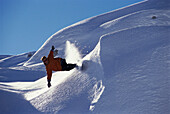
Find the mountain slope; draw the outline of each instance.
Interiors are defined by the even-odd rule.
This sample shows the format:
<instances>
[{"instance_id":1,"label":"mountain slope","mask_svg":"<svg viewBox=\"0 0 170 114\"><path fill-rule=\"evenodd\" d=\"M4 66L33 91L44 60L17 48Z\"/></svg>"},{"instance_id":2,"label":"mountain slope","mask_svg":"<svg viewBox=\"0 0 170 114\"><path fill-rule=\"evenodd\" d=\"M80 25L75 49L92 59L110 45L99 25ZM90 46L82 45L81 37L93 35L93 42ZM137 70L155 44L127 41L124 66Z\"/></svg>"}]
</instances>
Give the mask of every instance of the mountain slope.
<instances>
[{"instance_id":1,"label":"mountain slope","mask_svg":"<svg viewBox=\"0 0 170 114\"><path fill-rule=\"evenodd\" d=\"M87 19L65 28L52 35L44 44L28 61L26 60L18 65L19 56L9 59L5 58L1 61L3 64L3 68L1 65L1 70L9 71L0 74L2 78L6 77L11 80L6 83L1 78L0 89L2 92L0 94L4 99L9 97L11 99L22 99L23 105L23 110L18 110L18 113L24 112L41 113L93 113L122 114L126 113L131 114L142 113L149 114L153 113L160 114L170 112L169 106L170 98L169 82L170 78L170 41L169 37L170 29L170 7L168 0L149 0L97 16ZM41 70L45 69L40 60L41 56L47 56L52 45L54 45L60 51L58 56L65 57L69 63L86 64L86 69L82 71L78 69L74 69L68 72L54 72L52 79L52 88L47 88L46 74ZM0 107L0 112L4 112L9 113L11 110L15 110L21 106L20 104L14 106L11 106L11 100L4 103L10 105L9 110ZM11 72L11 69L21 73L16 79L8 78L16 75L16 72ZM35 74L35 70L38 74L39 78L33 76L30 74ZM25 80L18 79L20 76L27 79ZM9 63L13 60L16 60L16 63ZM4 92L8 93L6 97L4 97ZM23 75L23 71L27 71ZM154 16L157 18L152 18Z\"/></svg>"},{"instance_id":2,"label":"mountain slope","mask_svg":"<svg viewBox=\"0 0 170 114\"><path fill-rule=\"evenodd\" d=\"M163 10L162 12L168 8L168 2L167 0L161 1L154 1L150 0L152 1L146 1L123 8L113 11L97 16L84 20L65 28L57 32L49 38L48 39L43 45L27 63L25 63L25 66L41 62L40 59L43 55L48 55L49 50L52 44L53 45L58 49L59 49L59 56L65 57L64 54L65 49L65 45L63 45L67 40L75 44L78 49L82 52L83 56L87 54L93 50L99 39L102 35L112 32L131 27L136 26L139 24L144 24L143 17L139 15L136 19L141 20L139 21L143 23L138 23L138 20L135 26L133 22L134 21L136 20L130 21L129 19L127 20L131 22L125 23L128 25L126 26L119 26L119 24L118 23L118 27L112 26L106 28L100 27L98 26L101 26L106 23L113 21L119 20L130 15L136 14L142 12L144 12L149 13L148 18L144 18L146 23L148 19L149 21L152 15L156 13L157 10ZM151 12L149 11L144 11L147 10L151 10Z\"/></svg>"},{"instance_id":3,"label":"mountain slope","mask_svg":"<svg viewBox=\"0 0 170 114\"><path fill-rule=\"evenodd\" d=\"M96 110L94 110L94 113L112 113L110 112L119 113L134 113L132 114L141 113L167 113L170 111L168 107L169 97L170 92L168 88L170 85L169 81L170 77L170 70L169 66L170 54L169 55L170 49L170 42L169 35L166 33L170 32L170 27L151 26L149 27L141 27L127 30L116 33L110 34L102 37L101 42L101 62L103 66L105 79L103 82L107 89L104 92L100 100L96 105ZM112 49L112 51L105 52L105 49ZM146 35L141 35L144 31Z\"/></svg>"}]
</instances>

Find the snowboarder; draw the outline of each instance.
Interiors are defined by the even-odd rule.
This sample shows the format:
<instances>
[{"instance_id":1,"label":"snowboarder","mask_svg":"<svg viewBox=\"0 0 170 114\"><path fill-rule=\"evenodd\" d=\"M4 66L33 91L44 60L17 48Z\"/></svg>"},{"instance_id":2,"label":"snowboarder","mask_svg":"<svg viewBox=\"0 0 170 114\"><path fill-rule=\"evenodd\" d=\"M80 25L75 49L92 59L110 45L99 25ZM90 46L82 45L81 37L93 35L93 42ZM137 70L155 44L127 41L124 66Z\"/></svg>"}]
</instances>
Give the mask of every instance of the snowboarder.
<instances>
[{"instance_id":1,"label":"snowboarder","mask_svg":"<svg viewBox=\"0 0 170 114\"><path fill-rule=\"evenodd\" d=\"M46 67L47 77L48 84L46 85L49 87L51 87L51 83L52 71L68 71L76 67L78 65L74 64L67 64L65 59L59 58L54 58L53 52L54 54L54 49L55 49L53 45L52 48L48 56L49 57L43 56L41 59Z\"/></svg>"}]
</instances>

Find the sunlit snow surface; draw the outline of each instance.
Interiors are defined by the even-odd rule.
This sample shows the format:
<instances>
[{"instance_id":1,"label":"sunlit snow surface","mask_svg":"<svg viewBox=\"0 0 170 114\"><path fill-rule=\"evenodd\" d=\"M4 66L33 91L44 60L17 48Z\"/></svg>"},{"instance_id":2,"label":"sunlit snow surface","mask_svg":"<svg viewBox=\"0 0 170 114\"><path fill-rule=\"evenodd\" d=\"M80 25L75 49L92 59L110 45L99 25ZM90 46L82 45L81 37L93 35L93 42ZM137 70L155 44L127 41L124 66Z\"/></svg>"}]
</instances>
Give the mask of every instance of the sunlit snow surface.
<instances>
[{"instance_id":1,"label":"sunlit snow surface","mask_svg":"<svg viewBox=\"0 0 170 114\"><path fill-rule=\"evenodd\" d=\"M30 53L35 54L31 57L28 57L28 53L12 56L0 56L0 95L1 99L0 106L0 113L65 113L63 114L72 113L88 113L119 114L168 114L170 111L170 97L170 42L170 5L168 0L149 0L97 16L84 20L63 29L57 32L49 38L47 40L38 51ZM58 72L53 72L51 89L47 87L47 81L45 68L40 58L45 55L47 57L52 45L53 45L59 50L59 54L55 57L65 57L68 63L77 63L79 67L70 71ZM82 63L84 69L81 71ZM154 16L157 18L152 18Z\"/></svg>"}]
</instances>

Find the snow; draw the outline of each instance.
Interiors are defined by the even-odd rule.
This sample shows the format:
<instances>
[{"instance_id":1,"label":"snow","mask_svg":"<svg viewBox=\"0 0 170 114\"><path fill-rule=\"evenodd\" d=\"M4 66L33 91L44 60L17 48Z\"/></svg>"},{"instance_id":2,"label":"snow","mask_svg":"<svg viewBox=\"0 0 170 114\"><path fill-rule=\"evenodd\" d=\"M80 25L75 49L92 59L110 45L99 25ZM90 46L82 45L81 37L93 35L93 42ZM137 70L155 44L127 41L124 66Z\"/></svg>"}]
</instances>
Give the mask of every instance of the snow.
<instances>
[{"instance_id":1,"label":"snow","mask_svg":"<svg viewBox=\"0 0 170 114\"><path fill-rule=\"evenodd\" d=\"M170 113L170 88L170 38L169 40L170 32L170 5L168 0L148 0L103 14L83 20L60 30L53 35L35 52L25 53L18 55L0 55L0 95L1 99L0 106L0 113L22 113L59 113L63 114L72 113L76 113L80 114L85 113L130 114L136 114L140 113L145 114L166 114ZM65 58L68 63L77 63L80 67L84 63L84 70L76 69L76 68L70 71L53 72L52 83L51 89L47 87L47 81L45 68L40 59L43 55L48 56L50 49L53 44L59 51L57 56ZM31 53L34 56L27 56ZM156 19L151 18L156 15Z\"/></svg>"}]
</instances>

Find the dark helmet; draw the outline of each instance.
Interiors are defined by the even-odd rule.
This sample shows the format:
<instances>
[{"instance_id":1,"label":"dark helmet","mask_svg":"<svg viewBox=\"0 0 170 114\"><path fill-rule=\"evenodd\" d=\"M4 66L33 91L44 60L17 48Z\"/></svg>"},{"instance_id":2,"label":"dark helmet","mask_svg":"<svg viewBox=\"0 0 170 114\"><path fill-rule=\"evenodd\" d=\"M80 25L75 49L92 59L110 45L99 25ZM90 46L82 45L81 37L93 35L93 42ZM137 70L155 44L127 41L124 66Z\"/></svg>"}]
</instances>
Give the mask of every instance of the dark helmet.
<instances>
[{"instance_id":1,"label":"dark helmet","mask_svg":"<svg viewBox=\"0 0 170 114\"><path fill-rule=\"evenodd\" d=\"M44 56L41 58L42 62L45 58L46 60L46 56Z\"/></svg>"}]
</instances>

